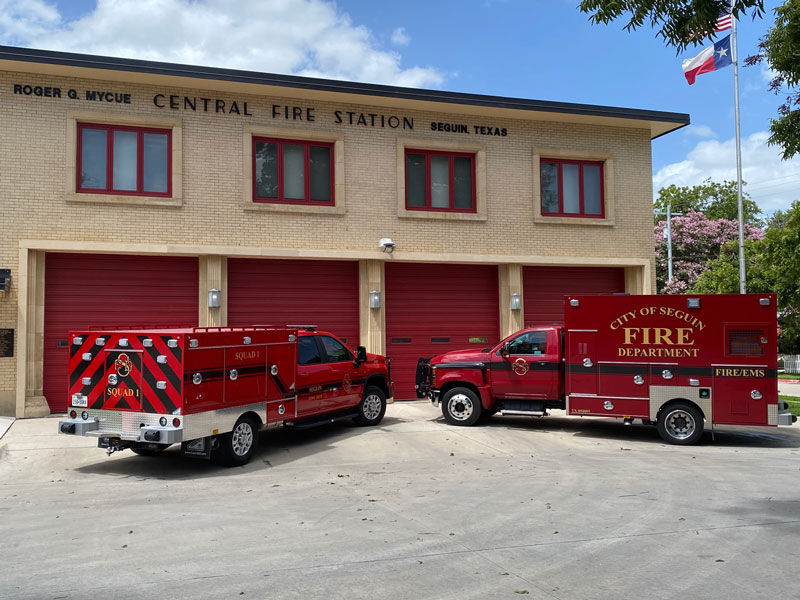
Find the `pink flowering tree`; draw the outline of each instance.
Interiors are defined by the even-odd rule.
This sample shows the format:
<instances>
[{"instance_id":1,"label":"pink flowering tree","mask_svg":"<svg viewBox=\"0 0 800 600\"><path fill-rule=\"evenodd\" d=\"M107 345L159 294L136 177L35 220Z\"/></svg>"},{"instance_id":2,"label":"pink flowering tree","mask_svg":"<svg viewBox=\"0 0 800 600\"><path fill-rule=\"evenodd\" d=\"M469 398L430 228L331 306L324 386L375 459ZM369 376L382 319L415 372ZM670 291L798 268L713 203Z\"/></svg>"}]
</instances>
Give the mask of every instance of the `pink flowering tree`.
<instances>
[{"instance_id":1,"label":"pink flowering tree","mask_svg":"<svg viewBox=\"0 0 800 600\"><path fill-rule=\"evenodd\" d=\"M711 262L719 258L726 244L733 242L738 244L738 224L735 220L721 219L711 220L702 212L689 210L684 216L672 217L672 252L673 278L671 282L667 283L668 269L667 264L668 256L665 220L658 221L654 228L658 293L676 294L694 291L697 281L710 267ZM746 224L744 230L745 240L760 240L764 238L764 231L756 226Z\"/></svg>"}]
</instances>

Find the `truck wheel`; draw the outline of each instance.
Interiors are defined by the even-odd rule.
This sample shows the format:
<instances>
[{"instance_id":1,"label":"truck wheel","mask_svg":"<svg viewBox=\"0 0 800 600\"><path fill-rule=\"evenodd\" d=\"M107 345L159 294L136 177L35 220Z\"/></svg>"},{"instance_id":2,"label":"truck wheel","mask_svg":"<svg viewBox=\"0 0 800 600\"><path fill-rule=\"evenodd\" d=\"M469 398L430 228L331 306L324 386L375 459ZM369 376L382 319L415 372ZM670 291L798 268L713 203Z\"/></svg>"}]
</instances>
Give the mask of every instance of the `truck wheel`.
<instances>
[{"instance_id":1,"label":"truck wheel","mask_svg":"<svg viewBox=\"0 0 800 600\"><path fill-rule=\"evenodd\" d=\"M258 447L258 425L250 416L243 416L236 423L232 431L219 437L219 447L213 452L212 457L217 463L230 467L243 465L249 462Z\"/></svg>"},{"instance_id":2,"label":"truck wheel","mask_svg":"<svg viewBox=\"0 0 800 600\"><path fill-rule=\"evenodd\" d=\"M366 389L362 399L358 406L358 414L353 420L358 424L364 426L370 426L377 425L383 419L386 409L386 397L383 391L377 387L371 386Z\"/></svg>"},{"instance_id":3,"label":"truck wheel","mask_svg":"<svg viewBox=\"0 0 800 600\"><path fill-rule=\"evenodd\" d=\"M452 425L467 426L475 424L481 416L482 410L482 406L479 397L471 389L460 387L449 390L444 396L442 403L442 411L446 421Z\"/></svg>"},{"instance_id":4,"label":"truck wheel","mask_svg":"<svg viewBox=\"0 0 800 600\"><path fill-rule=\"evenodd\" d=\"M698 409L691 405L684 403L676 403L662 410L658 417L657 428L662 439L668 443L676 445L690 445L696 443L702 435L704 427L703 418Z\"/></svg>"},{"instance_id":5,"label":"truck wheel","mask_svg":"<svg viewBox=\"0 0 800 600\"><path fill-rule=\"evenodd\" d=\"M132 452L140 456L157 456L163 453L171 444L159 444L161 445L146 447L142 447L132 446L131 448Z\"/></svg>"}]
</instances>

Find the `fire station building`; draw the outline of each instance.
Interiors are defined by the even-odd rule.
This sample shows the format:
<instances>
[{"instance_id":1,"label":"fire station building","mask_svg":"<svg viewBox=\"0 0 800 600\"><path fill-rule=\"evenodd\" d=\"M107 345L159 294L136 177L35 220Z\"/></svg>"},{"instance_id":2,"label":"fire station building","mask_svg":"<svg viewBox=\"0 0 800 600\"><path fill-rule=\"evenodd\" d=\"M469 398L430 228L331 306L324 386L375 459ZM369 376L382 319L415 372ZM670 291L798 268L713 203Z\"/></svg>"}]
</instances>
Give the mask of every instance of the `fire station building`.
<instances>
[{"instance_id":1,"label":"fire station building","mask_svg":"<svg viewBox=\"0 0 800 600\"><path fill-rule=\"evenodd\" d=\"M4 235L0 241L0 414L22 417L66 410L68 330L92 327L142 325L238 326L260 324L314 324L372 352L391 356L397 399L413 398L416 360L456 348L485 347L524 326L561 321L563 293L654 293L651 140L689 124L688 114L455 93L6 47L0 47L0 202Z\"/></svg>"}]
</instances>

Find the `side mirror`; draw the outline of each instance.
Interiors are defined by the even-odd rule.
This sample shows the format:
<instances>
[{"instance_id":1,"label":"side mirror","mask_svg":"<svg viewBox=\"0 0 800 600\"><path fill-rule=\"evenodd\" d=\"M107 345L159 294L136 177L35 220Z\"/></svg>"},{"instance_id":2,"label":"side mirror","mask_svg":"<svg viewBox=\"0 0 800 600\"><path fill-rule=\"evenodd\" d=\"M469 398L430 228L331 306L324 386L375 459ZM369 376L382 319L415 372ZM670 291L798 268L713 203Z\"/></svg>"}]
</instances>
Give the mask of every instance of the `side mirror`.
<instances>
[{"instance_id":1,"label":"side mirror","mask_svg":"<svg viewBox=\"0 0 800 600\"><path fill-rule=\"evenodd\" d=\"M357 367L366 362L367 358L366 348L363 346L358 346L356 349L356 357L353 364Z\"/></svg>"},{"instance_id":2,"label":"side mirror","mask_svg":"<svg viewBox=\"0 0 800 600\"><path fill-rule=\"evenodd\" d=\"M509 356L510 354L510 342L505 342L501 348L500 351L500 355L505 358Z\"/></svg>"}]
</instances>

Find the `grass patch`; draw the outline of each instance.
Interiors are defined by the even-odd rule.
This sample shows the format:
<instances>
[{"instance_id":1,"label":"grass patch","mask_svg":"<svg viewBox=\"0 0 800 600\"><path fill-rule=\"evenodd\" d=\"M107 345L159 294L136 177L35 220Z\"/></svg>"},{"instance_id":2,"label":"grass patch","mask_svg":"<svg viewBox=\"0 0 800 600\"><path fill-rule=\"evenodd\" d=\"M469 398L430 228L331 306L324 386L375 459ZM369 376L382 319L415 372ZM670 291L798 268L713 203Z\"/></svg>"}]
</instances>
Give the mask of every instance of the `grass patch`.
<instances>
[{"instance_id":1,"label":"grass patch","mask_svg":"<svg viewBox=\"0 0 800 600\"><path fill-rule=\"evenodd\" d=\"M779 395L779 400L785 401L788 405L789 411L795 415L800 416L800 397L793 396Z\"/></svg>"},{"instance_id":2,"label":"grass patch","mask_svg":"<svg viewBox=\"0 0 800 600\"><path fill-rule=\"evenodd\" d=\"M791 379L800 379L800 374L782 373L778 373L778 379L784 379L782 380Z\"/></svg>"}]
</instances>

